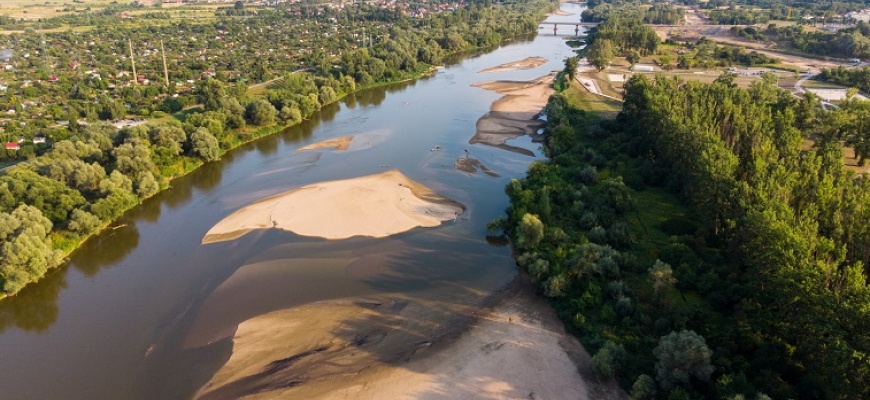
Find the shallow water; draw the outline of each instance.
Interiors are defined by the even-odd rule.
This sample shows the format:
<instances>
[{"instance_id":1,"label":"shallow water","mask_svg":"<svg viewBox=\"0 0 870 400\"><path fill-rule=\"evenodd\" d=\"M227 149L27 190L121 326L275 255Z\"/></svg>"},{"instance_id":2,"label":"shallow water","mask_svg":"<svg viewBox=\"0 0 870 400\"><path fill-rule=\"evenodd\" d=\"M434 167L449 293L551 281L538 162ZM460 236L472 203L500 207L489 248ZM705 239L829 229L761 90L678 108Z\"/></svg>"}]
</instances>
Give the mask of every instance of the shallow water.
<instances>
[{"instance_id":1,"label":"shallow water","mask_svg":"<svg viewBox=\"0 0 870 400\"><path fill-rule=\"evenodd\" d=\"M145 202L77 251L66 265L0 305L0 385L3 399L140 399L189 397L225 360L232 343L225 339L239 322L267 312L323 300L396 293L408 296L459 298L458 292L488 293L510 281L516 272L509 248L488 243L485 222L502 215L508 201L503 189L510 179L522 176L530 163L542 155L538 145L525 138L509 141L510 145L532 150L536 158L481 145L468 145L477 121L500 95L470 86L474 83L501 79L530 80L563 68L563 59L573 54L562 37L540 36L531 41L507 45L488 53L465 58L427 78L358 94L325 109L307 122L241 148L173 183L172 188ZM444 196L463 202L467 209L462 218L435 228L422 228L384 239L354 238L338 241L307 238L278 230L256 231L229 242L202 245L202 237L216 222L249 203L308 183L357 177L381 172L393 168ZM345 135L358 135L366 141L345 152L326 150L296 152L300 146ZM545 57L551 61L534 69L480 74L480 70L532 56ZM463 174L452 167L467 152L500 176ZM563 3L563 9L577 15L551 17L550 21L577 21L582 6Z\"/></svg>"}]
</instances>

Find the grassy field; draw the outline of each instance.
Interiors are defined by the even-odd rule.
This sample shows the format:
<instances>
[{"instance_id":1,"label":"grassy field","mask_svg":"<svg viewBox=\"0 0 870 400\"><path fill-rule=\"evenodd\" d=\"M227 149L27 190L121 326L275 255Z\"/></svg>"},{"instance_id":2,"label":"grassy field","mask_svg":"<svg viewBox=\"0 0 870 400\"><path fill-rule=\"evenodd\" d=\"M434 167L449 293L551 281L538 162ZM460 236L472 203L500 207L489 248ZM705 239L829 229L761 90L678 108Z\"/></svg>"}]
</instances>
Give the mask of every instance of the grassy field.
<instances>
[{"instance_id":1,"label":"grassy field","mask_svg":"<svg viewBox=\"0 0 870 400\"><path fill-rule=\"evenodd\" d=\"M70 0L62 0L39 2L31 0L0 0L0 15L31 21L71 14L89 9L93 12L99 11L110 5L121 4L131 4L133 0L78 0L74 2ZM171 16L171 20L166 22L195 19L200 20L207 20L214 19L216 10L220 7L227 7L227 4L165 4L158 8L153 6L153 1L146 0L141 2L147 7L126 12L132 16L155 12L168 12ZM68 27L43 30L44 32L67 31ZM148 24L159 24L164 22L159 20L150 20ZM87 30L91 27L76 27L75 30ZM6 34L12 33L17 31L11 30L0 32Z\"/></svg>"},{"instance_id":2,"label":"grassy field","mask_svg":"<svg viewBox=\"0 0 870 400\"><path fill-rule=\"evenodd\" d=\"M79 0L77 3L70 0L62 0L39 2L31 0L3 0L0 4L0 15L3 15L18 19L34 20L42 18L49 18L69 13L69 11L64 11L65 8L74 8L80 10L90 7L93 12L104 8L114 2L119 4L132 3L132 0Z\"/></svg>"},{"instance_id":3,"label":"grassy field","mask_svg":"<svg viewBox=\"0 0 870 400\"><path fill-rule=\"evenodd\" d=\"M622 109L622 103L615 100L593 94L583 88L579 84L575 83L563 92L568 99L569 104L581 109L598 113L605 115L615 115Z\"/></svg>"}]
</instances>

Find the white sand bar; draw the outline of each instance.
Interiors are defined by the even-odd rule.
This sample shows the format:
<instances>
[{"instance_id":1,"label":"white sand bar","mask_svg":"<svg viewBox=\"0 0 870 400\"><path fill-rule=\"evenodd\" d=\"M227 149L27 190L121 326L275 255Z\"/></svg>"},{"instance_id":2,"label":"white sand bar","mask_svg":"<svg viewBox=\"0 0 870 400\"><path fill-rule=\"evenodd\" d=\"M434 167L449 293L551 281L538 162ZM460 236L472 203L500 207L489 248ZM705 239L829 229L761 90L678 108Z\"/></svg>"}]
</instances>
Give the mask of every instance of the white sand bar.
<instances>
[{"instance_id":1,"label":"white sand bar","mask_svg":"<svg viewBox=\"0 0 870 400\"><path fill-rule=\"evenodd\" d=\"M237 211L217 223L203 238L202 243L212 243L235 239L252 230L277 228L293 232L300 235L336 239L343 239L355 236L385 237L419 227L432 227L440 225L444 221L453 220L464 211L464 205L441 196L424 186L410 179L396 169L382 173L351 179L316 183L283 193L252 204Z\"/></svg>"}]
</instances>

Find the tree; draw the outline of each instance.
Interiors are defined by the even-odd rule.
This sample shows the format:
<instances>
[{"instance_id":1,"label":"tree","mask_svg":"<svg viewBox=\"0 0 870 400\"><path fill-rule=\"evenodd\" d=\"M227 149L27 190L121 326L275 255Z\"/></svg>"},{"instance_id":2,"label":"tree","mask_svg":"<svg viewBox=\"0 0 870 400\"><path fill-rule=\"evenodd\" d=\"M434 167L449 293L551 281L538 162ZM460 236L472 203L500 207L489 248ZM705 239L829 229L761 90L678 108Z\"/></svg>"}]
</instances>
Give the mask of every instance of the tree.
<instances>
[{"instance_id":1,"label":"tree","mask_svg":"<svg viewBox=\"0 0 870 400\"><path fill-rule=\"evenodd\" d=\"M564 60L565 66L564 71L568 78L568 82L573 82L576 76L578 64L578 57L569 57Z\"/></svg>"},{"instance_id":2,"label":"tree","mask_svg":"<svg viewBox=\"0 0 870 400\"><path fill-rule=\"evenodd\" d=\"M302 121L302 116L298 108L295 105L291 106L284 106L279 113L278 118L285 124L289 125L293 125L297 124Z\"/></svg>"},{"instance_id":3,"label":"tree","mask_svg":"<svg viewBox=\"0 0 870 400\"><path fill-rule=\"evenodd\" d=\"M596 39L589 47L586 53L587 60L600 71L606 68L609 64L614 55L615 51L613 43L609 40L605 39Z\"/></svg>"},{"instance_id":4,"label":"tree","mask_svg":"<svg viewBox=\"0 0 870 400\"><path fill-rule=\"evenodd\" d=\"M328 86L322 86L319 90L319 100L320 104L324 105L332 103L336 101L337 97L335 91L332 87Z\"/></svg>"},{"instance_id":5,"label":"tree","mask_svg":"<svg viewBox=\"0 0 870 400\"><path fill-rule=\"evenodd\" d=\"M524 214L517 229L517 243L520 247L527 248L532 248L536 246L544 236L544 225L536 215L530 214Z\"/></svg>"},{"instance_id":6,"label":"tree","mask_svg":"<svg viewBox=\"0 0 870 400\"><path fill-rule=\"evenodd\" d=\"M205 161L213 161L219 159L220 155L220 147L216 138L205 128L199 128L192 134L190 139L192 152L201 158Z\"/></svg>"},{"instance_id":7,"label":"tree","mask_svg":"<svg viewBox=\"0 0 870 400\"><path fill-rule=\"evenodd\" d=\"M631 51L626 57L626 59L630 64L632 68L639 62L641 58L640 54L636 51Z\"/></svg>"},{"instance_id":8,"label":"tree","mask_svg":"<svg viewBox=\"0 0 870 400\"><path fill-rule=\"evenodd\" d=\"M625 358L625 351L623 347L615 344L611 341L607 341L591 360L591 365L594 372L604 378L614 377L620 368Z\"/></svg>"},{"instance_id":9,"label":"tree","mask_svg":"<svg viewBox=\"0 0 870 400\"><path fill-rule=\"evenodd\" d=\"M147 198L157 193L160 188L158 183L153 174L149 171L144 171L139 173L136 185L136 194L141 198Z\"/></svg>"},{"instance_id":10,"label":"tree","mask_svg":"<svg viewBox=\"0 0 870 400\"><path fill-rule=\"evenodd\" d=\"M247 121L254 125L264 125L274 123L277 112L274 106L266 100L261 99L250 103L247 108L245 114Z\"/></svg>"},{"instance_id":11,"label":"tree","mask_svg":"<svg viewBox=\"0 0 870 400\"><path fill-rule=\"evenodd\" d=\"M714 369L710 362L712 353L703 337L690 330L685 330L678 332L673 332L661 338L658 345L652 352L658 360L655 367L659 384L665 389L669 389L677 384L688 385L692 377L702 381L708 381Z\"/></svg>"},{"instance_id":12,"label":"tree","mask_svg":"<svg viewBox=\"0 0 870 400\"><path fill-rule=\"evenodd\" d=\"M673 271L670 265L659 260L657 260L655 264L648 270L649 276L652 282L654 290L657 295L661 295L665 291L673 286L677 282L673 275Z\"/></svg>"},{"instance_id":13,"label":"tree","mask_svg":"<svg viewBox=\"0 0 870 400\"><path fill-rule=\"evenodd\" d=\"M631 398L634 400L651 400L655 399L657 388L654 380L649 375L643 374L638 377L632 386L631 391Z\"/></svg>"},{"instance_id":14,"label":"tree","mask_svg":"<svg viewBox=\"0 0 870 400\"><path fill-rule=\"evenodd\" d=\"M218 110L221 108L221 100L227 96L227 90L224 83L216 79L207 79L198 87L197 96L199 100L207 111Z\"/></svg>"},{"instance_id":15,"label":"tree","mask_svg":"<svg viewBox=\"0 0 870 400\"><path fill-rule=\"evenodd\" d=\"M93 232L100 226L101 222L99 218L88 212L81 209L75 209L71 214L70 220L68 224L68 229L73 232L83 235L89 234Z\"/></svg>"},{"instance_id":16,"label":"tree","mask_svg":"<svg viewBox=\"0 0 870 400\"><path fill-rule=\"evenodd\" d=\"M151 151L147 142L139 139L132 139L118 146L113 152L115 158L117 171L132 176L137 176L140 172L149 171L156 169L151 157Z\"/></svg>"},{"instance_id":17,"label":"tree","mask_svg":"<svg viewBox=\"0 0 870 400\"><path fill-rule=\"evenodd\" d=\"M52 224L37 208L22 204L10 213L0 213L0 292L7 294L12 294L18 291L27 283L42 277L48 269L58 263L62 255L61 251L52 249L50 235Z\"/></svg>"}]
</instances>

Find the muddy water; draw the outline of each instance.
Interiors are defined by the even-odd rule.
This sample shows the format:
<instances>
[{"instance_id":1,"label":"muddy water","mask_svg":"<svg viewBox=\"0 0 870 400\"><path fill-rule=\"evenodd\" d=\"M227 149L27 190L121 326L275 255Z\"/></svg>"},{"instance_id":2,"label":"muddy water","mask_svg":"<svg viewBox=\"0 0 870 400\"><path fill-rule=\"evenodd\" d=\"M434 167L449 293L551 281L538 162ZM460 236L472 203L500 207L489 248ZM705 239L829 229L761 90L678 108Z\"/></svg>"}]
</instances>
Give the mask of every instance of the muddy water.
<instances>
[{"instance_id":1,"label":"muddy water","mask_svg":"<svg viewBox=\"0 0 870 400\"><path fill-rule=\"evenodd\" d=\"M225 361L232 344L230 337L238 323L263 313L318 301L395 293L413 297L463 298L462 294L486 294L512 280L516 270L507 248L487 242L486 222L502 214L508 202L503 190L509 179L522 176L529 164L542 155L538 145L523 137L508 144L532 151L535 157L469 143L477 121L500 95L470 86L495 79L531 80L563 67L563 59L572 54L562 37L540 35L531 41L507 45L486 54L466 58L425 79L361 93L326 108L309 121L236 150L220 162L210 164L172 183L172 188L145 202L75 253L67 265L0 305L0 397L7 399L140 399L189 397ZM350 178L377 173L391 168L468 207L463 217L434 228L422 228L384 239L355 238L337 241L307 238L276 230L255 231L233 241L202 245L202 237L216 222L253 201L313 182ZM298 152L306 144L347 135L360 135L356 146L344 152L325 150ZM545 57L551 61L534 69L480 74L480 70L532 56ZM468 174L454 170L454 163L467 153L498 175ZM578 15L550 18L554 21L577 21L582 7L564 3L563 9Z\"/></svg>"}]
</instances>

